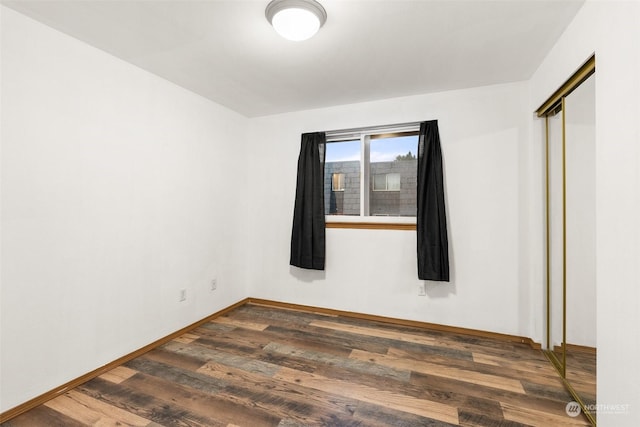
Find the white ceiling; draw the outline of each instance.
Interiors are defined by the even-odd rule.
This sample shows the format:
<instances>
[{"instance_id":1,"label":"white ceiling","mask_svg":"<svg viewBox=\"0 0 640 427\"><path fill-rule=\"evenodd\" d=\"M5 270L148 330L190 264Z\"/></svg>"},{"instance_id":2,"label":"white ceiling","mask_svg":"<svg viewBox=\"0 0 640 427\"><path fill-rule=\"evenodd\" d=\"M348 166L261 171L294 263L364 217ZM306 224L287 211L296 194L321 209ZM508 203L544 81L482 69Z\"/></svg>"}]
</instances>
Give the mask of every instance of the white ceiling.
<instances>
[{"instance_id":1,"label":"white ceiling","mask_svg":"<svg viewBox=\"0 0 640 427\"><path fill-rule=\"evenodd\" d=\"M263 16L268 0L152 1L3 0L3 4L249 117L328 106L528 79L581 6L583 0L507 0L497 1L475 0L464 1L450 0L320 0L328 14L327 22L316 36L304 42L290 42L278 36Z\"/></svg>"}]
</instances>

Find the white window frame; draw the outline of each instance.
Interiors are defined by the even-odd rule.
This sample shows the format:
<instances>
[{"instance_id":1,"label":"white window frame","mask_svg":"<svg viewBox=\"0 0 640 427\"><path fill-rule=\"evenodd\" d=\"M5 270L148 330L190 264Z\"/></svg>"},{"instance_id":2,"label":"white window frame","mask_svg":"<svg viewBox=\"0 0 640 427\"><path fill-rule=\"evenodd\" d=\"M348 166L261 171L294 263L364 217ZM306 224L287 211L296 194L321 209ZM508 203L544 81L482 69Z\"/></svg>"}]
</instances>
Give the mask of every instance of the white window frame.
<instances>
[{"instance_id":1,"label":"white window frame","mask_svg":"<svg viewBox=\"0 0 640 427\"><path fill-rule=\"evenodd\" d=\"M325 222L329 224L334 223L354 223L403 224L416 224L416 217L401 216L370 216L369 209L369 191L371 178L369 165L370 151L370 142L373 137L384 137L384 135L389 135L418 132L420 128L420 122L382 126L350 129L326 132L326 144L333 143L360 140L360 162L361 168L360 191L360 215L325 215Z\"/></svg>"}]
</instances>

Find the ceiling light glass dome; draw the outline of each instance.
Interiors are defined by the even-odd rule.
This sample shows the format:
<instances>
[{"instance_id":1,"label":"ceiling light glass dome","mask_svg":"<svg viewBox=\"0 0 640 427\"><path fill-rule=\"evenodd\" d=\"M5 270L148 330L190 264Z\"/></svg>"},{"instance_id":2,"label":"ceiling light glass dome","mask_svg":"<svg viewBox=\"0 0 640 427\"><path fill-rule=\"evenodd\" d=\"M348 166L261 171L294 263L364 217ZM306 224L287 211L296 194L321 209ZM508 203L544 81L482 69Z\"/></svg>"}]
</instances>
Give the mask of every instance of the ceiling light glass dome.
<instances>
[{"instance_id":1,"label":"ceiling light glass dome","mask_svg":"<svg viewBox=\"0 0 640 427\"><path fill-rule=\"evenodd\" d=\"M278 33L283 37L289 40L296 41L300 41L308 39L314 35L322 26L326 21L327 16L324 8L317 1L311 0L272 0L268 5L265 11L265 15L267 19Z\"/></svg>"}]
</instances>

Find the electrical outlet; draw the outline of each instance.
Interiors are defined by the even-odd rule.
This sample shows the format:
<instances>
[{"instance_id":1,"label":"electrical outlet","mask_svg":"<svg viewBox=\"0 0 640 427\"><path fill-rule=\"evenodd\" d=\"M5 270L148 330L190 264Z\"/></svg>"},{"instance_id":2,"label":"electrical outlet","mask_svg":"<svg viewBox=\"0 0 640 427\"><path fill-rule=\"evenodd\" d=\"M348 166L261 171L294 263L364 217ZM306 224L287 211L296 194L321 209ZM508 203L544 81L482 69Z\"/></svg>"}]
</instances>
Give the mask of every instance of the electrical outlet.
<instances>
[{"instance_id":1,"label":"electrical outlet","mask_svg":"<svg viewBox=\"0 0 640 427\"><path fill-rule=\"evenodd\" d=\"M420 283L418 287L418 295L421 296L426 296L426 284L424 283Z\"/></svg>"},{"instance_id":2,"label":"electrical outlet","mask_svg":"<svg viewBox=\"0 0 640 427\"><path fill-rule=\"evenodd\" d=\"M210 283L210 290L213 291L217 289L217 278L213 278Z\"/></svg>"},{"instance_id":3,"label":"electrical outlet","mask_svg":"<svg viewBox=\"0 0 640 427\"><path fill-rule=\"evenodd\" d=\"M182 289L180 290L179 301L181 302L185 301L187 297L187 291L186 289Z\"/></svg>"}]
</instances>

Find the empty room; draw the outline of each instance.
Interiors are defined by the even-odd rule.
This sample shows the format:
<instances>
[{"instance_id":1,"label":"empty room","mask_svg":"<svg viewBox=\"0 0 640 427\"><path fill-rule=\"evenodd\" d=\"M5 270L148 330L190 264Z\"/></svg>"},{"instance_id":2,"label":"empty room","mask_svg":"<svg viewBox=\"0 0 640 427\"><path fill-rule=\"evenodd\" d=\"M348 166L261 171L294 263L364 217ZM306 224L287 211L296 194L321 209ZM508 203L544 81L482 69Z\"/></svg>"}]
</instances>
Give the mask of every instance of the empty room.
<instances>
[{"instance_id":1,"label":"empty room","mask_svg":"<svg viewBox=\"0 0 640 427\"><path fill-rule=\"evenodd\" d=\"M0 0L0 423L2 427L41 426L575 426L638 427L640 417L640 1L567 0Z\"/></svg>"}]
</instances>

